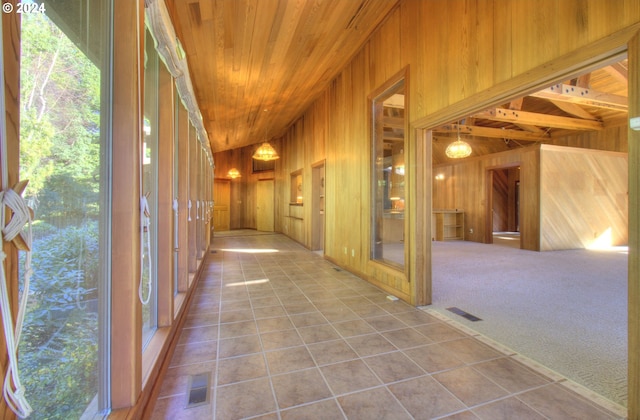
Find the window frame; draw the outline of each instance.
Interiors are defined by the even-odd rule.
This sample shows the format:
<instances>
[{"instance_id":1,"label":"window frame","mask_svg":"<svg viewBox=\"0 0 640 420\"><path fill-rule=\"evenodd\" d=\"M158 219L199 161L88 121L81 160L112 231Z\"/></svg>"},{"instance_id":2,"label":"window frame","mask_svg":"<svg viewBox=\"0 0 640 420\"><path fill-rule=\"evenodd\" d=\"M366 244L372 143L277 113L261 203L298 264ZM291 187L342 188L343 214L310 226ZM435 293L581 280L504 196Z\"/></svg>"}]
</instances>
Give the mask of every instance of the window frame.
<instances>
[{"instance_id":1,"label":"window frame","mask_svg":"<svg viewBox=\"0 0 640 420\"><path fill-rule=\"evenodd\" d=\"M370 157L369 161L370 175L370 198L369 259L370 263L379 264L395 271L400 271L406 275L409 267L408 255L409 251L407 238L410 200L409 195L409 188L410 170L408 150L409 144L408 75L408 69L406 68L395 75L369 95L369 125L370 129L369 142ZM379 180L376 174L381 172L384 177L383 160L378 159L378 148L384 149L384 141L379 134L382 130L381 121L382 103L400 90L404 96L403 115L403 123L404 131L402 148L405 162L403 180L404 198L402 214L403 240L403 264L384 258L384 254L382 242L384 211L384 194L387 190L386 180L382 180L384 185L379 185ZM381 188L385 188L382 198L380 198ZM378 146L378 140L383 141Z\"/></svg>"}]
</instances>

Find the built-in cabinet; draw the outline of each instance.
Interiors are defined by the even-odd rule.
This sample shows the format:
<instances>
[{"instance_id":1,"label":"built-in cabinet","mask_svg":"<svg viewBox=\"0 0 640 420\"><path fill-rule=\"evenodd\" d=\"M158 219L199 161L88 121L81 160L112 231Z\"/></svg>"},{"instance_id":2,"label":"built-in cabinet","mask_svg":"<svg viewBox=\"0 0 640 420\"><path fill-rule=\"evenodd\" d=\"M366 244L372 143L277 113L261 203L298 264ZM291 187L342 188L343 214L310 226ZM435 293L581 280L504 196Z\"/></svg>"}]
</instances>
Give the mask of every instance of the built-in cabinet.
<instances>
[{"instance_id":1,"label":"built-in cabinet","mask_svg":"<svg viewBox=\"0 0 640 420\"><path fill-rule=\"evenodd\" d=\"M464 211L456 209L454 210L433 210L432 215L432 234L435 236L431 239L438 241L457 240L464 240Z\"/></svg>"}]
</instances>

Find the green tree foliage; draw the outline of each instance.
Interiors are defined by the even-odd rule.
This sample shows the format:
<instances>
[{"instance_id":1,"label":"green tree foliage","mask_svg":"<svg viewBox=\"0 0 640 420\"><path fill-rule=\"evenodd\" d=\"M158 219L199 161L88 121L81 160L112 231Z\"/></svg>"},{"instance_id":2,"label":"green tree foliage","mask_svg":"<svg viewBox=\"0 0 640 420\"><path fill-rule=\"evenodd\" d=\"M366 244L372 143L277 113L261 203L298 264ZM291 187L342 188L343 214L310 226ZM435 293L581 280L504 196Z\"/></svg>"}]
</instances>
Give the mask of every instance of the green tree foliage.
<instances>
[{"instance_id":1,"label":"green tree foliage","mask_svg":"<svg viewBox=\"0 0 640 420\"><path fill-rule=\"evenodd\" d=\"M61 419L79 418L90 402L97 388L96 364L98 319L96 311L97 303L97 289L99 274L97 222L90 222L84 226L59 229L48 229L51 233L44 235L34 243L33 261L34 273L32 279L34 285L28 305L28 314L24 329L21 350L22 381L27 389L28 400L37 409L36 418Z\"/></svg>"},{"instance_id":2,"label":"green tree foliage","mask_svg":"<svg viewBox=\"0 0 640 420\"><path fill-rule=\"evenodd\" d=\"M26 396L35 411L30 418L45 419L71 419L80 417L97 392L97 339L98 335L97 294L100 270L99 228L100 154L100 71L60 29L43 14L24 14L22 18L20 179L29 179L29 184L25 196L35 212L32 264L33 271L27 312L20 347L21 380L27 389Z\"/></svg>"},{"instance_id":3,"label":"green tree foliage","mask_svg":"<svg viewBox=\"0 0 640 420\"><path fill-rule=\"evenodd\" d=\"M98 176L100 144L100 71L87 58L44 14L23 15L22 30L21 92L21 177L30 181L27 194L35 205L37 212L41 194L46 185L47 191L57 191L61 198L65 192L71 192L68 181L78 182L78 188L85 191L88 186L96 194L99 188ZM51 180L52 175L65 182L59 185ZM44 219L51 214L45 212L37 216Z\"/></svg>"}]
</instances>

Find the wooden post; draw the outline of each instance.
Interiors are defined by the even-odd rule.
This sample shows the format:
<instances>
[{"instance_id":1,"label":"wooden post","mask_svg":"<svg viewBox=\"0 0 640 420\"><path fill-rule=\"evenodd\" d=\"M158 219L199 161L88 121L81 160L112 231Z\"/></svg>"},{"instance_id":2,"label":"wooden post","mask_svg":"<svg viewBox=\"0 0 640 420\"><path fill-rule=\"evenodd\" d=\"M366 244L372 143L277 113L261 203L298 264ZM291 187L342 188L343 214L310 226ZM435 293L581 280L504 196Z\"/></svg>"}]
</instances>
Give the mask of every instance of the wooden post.
<instances>
[{"instance_id":1,"label":"wooden post","mask_svg":"<svg viewBox=\"0 0 640 420\"><path fill-rule=\"evenodd\" d=\"M20 84L20 15L15 13L2 13L2 19L4 71L1 82L5 85L5 102L7 155L8 175L7 186L12 187L19 179L19 126L20 116L19 112ZM18 301L18 250L12 242L2 244L3 252L7 255L4 261L8 293L14 319L17 315ZM4 378L9 365L2 325L0 322L0 372ZM0 418L7 419L13 419L17 417L8 407L3 397L0 401ZM7 3L16 4L16 0L12 0Z\"/></svg>"},{"instance_id":2,"label":"wooden post","mask_svg":"<svg viewBox=\"0 0 640 420\"><path fill-rule=\"evenodd\" d=\"M174 132L174 113L175 103L173 95L173 78L163 64L159 64L159 98L158 121L159 125L158 134L158 173L157 188L158 204L157 214L159 228L157 234L157 244L158 248L157 263L158 316L158 327L170 326L173 322L174 312L173 306L174 284L173 280L174 268L174 231L171 227L174 221L173 210L173 186Z\"/></svg>"},{"instance_id":3,"label":"wooden post","mask_svg":"<svg viewBox=\"0 0 640 420\"><path fill-rule=\"evenodd\" d=\"M189 127L188 114L185 108L180 103L178 114L178 134L179 138L178 145L178 187L177 196L179 205L178 228L178 292L186 292L188 288L188 223L189 163Z\"/></svg>"},{"instance_id":4,"label":"wooden post","mask_svg":"<svg viewBox=\"0 0 640 420\"><path fill-rule=\"evenodd\" d=\"M633 420L640 419L640 131L628 130L629 192L629 223L628 227L629 239L628 268L628 419ZM629 43L628 57L629 75L628 83L629 101L629 118L640 116L640 33L636 33Z\"/></svg>"},{"instance_id":5,"label":"wooden post","mask_svg":"<svg viewBox=\"0 0 640 420\"><path fill-rule=\"evenodd\" d=\"M138 293L138 286L140 278L140 203L139 168L141 164L139 144L141 118L139 114L142 99L139 90L143 85L143 69L138 68L144 46L144 16L143 3L139 1L114 0L113 59L113 142L112 146L113 154L112 186L114 192L112 202L112 258L111 277L112 281L111 384L112 410L134 406L141 390L142 344L142 311ZM139 42L134 41L139 37Z\"/></svg>"}]
</instances>

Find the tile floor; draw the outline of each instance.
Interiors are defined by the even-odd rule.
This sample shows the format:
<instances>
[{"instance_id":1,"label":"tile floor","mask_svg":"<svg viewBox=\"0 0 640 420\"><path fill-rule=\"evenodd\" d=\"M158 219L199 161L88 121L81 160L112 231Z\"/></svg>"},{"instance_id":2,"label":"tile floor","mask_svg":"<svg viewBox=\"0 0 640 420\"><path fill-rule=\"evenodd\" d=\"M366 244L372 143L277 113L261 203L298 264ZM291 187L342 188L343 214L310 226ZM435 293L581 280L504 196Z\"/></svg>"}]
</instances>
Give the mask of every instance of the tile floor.
<instances>
[{"instance_id":1,"label":"tile floor","mask_svg":"<svg viewBox=\"0 0 640 420\"><path fill-rule=\"evenodd\" d=\"M619 417L572 391L563 380L551 373L530 368L515 355L503 352L473 334L422 310L398 301L390 301L382 291L332 264L282 235L272 234L215 238L209 253L183 330L155 407L153 419L367 419L598 419L614 419ZM208 402L186 409L190 376L209 372L211 385Z\"/></svg>"}]
</instances>

